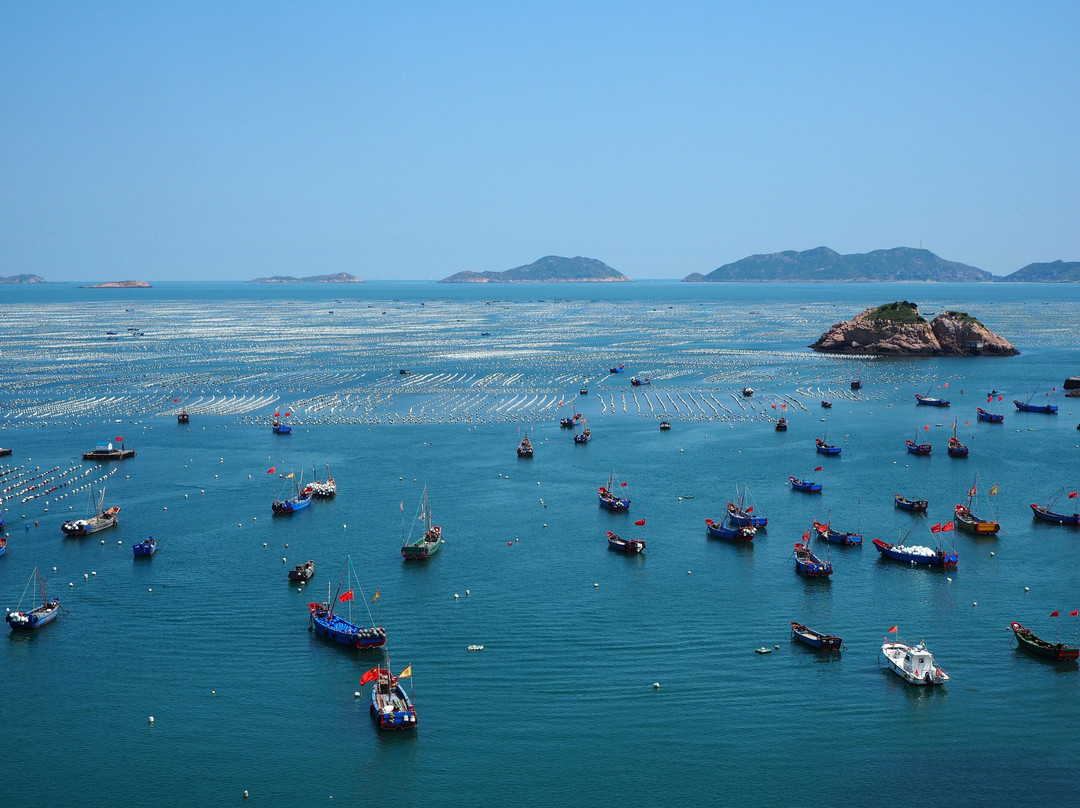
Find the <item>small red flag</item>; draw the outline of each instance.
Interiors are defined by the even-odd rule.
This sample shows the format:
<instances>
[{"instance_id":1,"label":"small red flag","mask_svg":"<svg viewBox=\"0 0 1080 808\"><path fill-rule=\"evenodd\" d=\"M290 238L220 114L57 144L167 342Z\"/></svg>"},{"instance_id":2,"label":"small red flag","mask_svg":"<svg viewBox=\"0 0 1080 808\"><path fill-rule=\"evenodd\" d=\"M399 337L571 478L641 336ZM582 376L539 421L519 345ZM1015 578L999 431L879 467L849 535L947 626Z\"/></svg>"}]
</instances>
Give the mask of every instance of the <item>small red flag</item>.
<instances>
[{"instance_id":1,"label":"small red flag","mask_svg":"<svg viewBox=\"0 0 1080 808\"><path fill-rule=\"evenodd\" d=\"M954 529L954 522L950 520L949 522L942 524L941 530L944 532L953 531Z\"/></svg>"},{"instance_id":2,"label":"small red flag","mask_svg":"<svg viewBox=\"0 0 1080 808\"><path fill-rule=\"evenodd\" d=\"M173 403L178 403L179 399L178 398L174 398Z\"/></svg>"},{"instance_id":3,"label":"small red flag","mask_svg":"<svg viewBox=\"0 0 1080 808\"><path fill-rule=\"evenodd\" d=\"M1068 616L1078 616L1078 613L1080 613L1080 610L1074 610L1068 614L1070 615Z\"/></svg>"},{"instance_id":4,"label":"small red flag","mask_svg":"<svg viewBox=\"0 0 1080 808\"><path fill-rule=\"evenodd\" d=\"M1059 611L1056 610L1052 612L1050 616L1053 617L1059 617Z\"/></svg>"},{"instance_id":5,"label":"small red flag","mask_svg":"<svg viewBox=\"0 0 1080 808\"><path fill-rule=\"evenodd\" d=\"M805 531L802 537L803 542L808 542L809 538L809 530L808 530L806 531Z\"/></svg>"},{"instance_id":6,"label":"small red flag","mask_svg":"<svg viewBox=\"0 0 1080 808\"><path fill-rule=\"evenodd\" d=\"M941 532L942 528L942 524L938 523L931 526L931 531L932 533L936 533Z\"/></svg>"},{"instance_id":7,"label":"small red flag","mask_svg":"<svg viewBox=\"0 0 1080 808\"><path fill-rule=\"evenodd\" d=\"M275 412L274 415L274 417L280 417L280 412Z\"/></svg>"},{"instance_id":8,"label":"small red flag","mask_svg":"<svg viewBox=\"0 0 1080 808\"><path fill-rule=\"evenodd\" d=\"M944 386L947 388L949 384L947 381Z\"/></svg>"},{"instance_id":9,"label":"small red flag","mask_svg":"<svg viewBox=\"0 0 1080 808\"><path fill-rule=\"evenodd\" d=\"M1078 491L1073 491L1068 494L1068 498L1077 498L1078 496Z\"/></svg>"},{"instance_id":10,"label":"small red flag","mask_svg":"<svg viewBox=\"0 0 1080 808\"><path fill-rule=\"evenodd\" d=\"M372 604L374 604L376 600L380 599L380 595L378 587L377 588L375 594L371 601Z\"/></svg>"},{"instance_id":11,"label":"small red flag","mask_svg":"<svg viewBox=\"0 0 1080 808\"><path fill-rule=\"evenodd\" d=\"M777 404L774 403L771 405L773 409L775 409L777 408Z\"/></svg>"},{"instance_id":12,"label":"small red flag","mask_svg":"<svg viewBox=\"0 0 1080 808\"><path fill-rule=\"evenodd\" d=\"M899 628L895 625L889 629L887 633L897 633L898 629Z\"/></svg>"},{"instance_id":13,"label":"small red flag","mask_svg":"<svg viewBox=\"0 0 1080 808\"><path fill-rule=\"evenodd\" d=\"M928 426L930 425L925 425L924 427L924 431L928 431L930 427Z\"/></svg>"},{"instance_id":14,"label":"small red flag","mask_svg":"<svg viewBox=\"0 0 1080 808\"><path fill-rule=\"evenodd\" d=\"M823 467L821 466L817 466L819 467L815 467L814 471L822 471Z\"/></svg>"},{"instance_id":15,"label":"small red flag","mask_svg":"<svg viewBox=\"0 0 1080 808\"><path fill-rule=\"evenodd\" d=\"M353 590L350 589L339 596L339 601L344 602L349 601L353 599Z\"/></svg>"},{"instance_id":16,"label":"small red flag","mask_svg":"<svg viewBox=\"0 0 1080 808\"><path fill-rule=\"evenodd\" d=\"M998 400L1000 403L1003 399L1003 396L999 395Z\"/></svg>"},{"instance_id":17,"label":"small red flag","mask_svg":"<svg viewBox=\"0 0 1080 808\"><path fill-rule=\"evenodd\" d=\"M640 526L644 526L646 522L645 518L635 521L635 525Z\"/></svg>"},{"instance_id":18,"label":"small red flag","mask_svg":"<svg viewBox=\"0 0 1080 808\"><path fill-rule=\"evenodd\" d=\"M291 416L291 412L286 412L285 415L286 417L290 417Z\"/></svg>"},{"instance_id":19,"label":"small red flag","mask_svg":"<svg viewBox=\"0 0 1080 808\"><path fill-rule=\"evenodd\" d=\"M277 467L272 467L267 470L267 474L272 474L275 472L276 468Z\"/></svg>"},{"instance_id":20,"label":"small red flag","mask_svg":"<svg viewBox=\"0 0 1080 808\"><path fill-rule=\"evenodd\" d=\"M625 487L627 486L627 482L624 482L620 483L621 487Z\"/></svg>"},{"instance_id":21,"label":"small red flag","mask_svg":"<svg viewBox=\"0 0 1080 808\"><path fill-rule=\"evenodd\" d=\"M121 442L123 441L123 437L121 436L117 436L115 439L116 442Z\"/></svg>"},{"instance_id":22,"label":"small red flag","mask_svg":"<svg viewBox=\"0 0 1080 808\"><path fill-rule=\"evenodd\" d=\"M750 513L754 510L754 506L749 506L749 507L745 509L745 513L749 514Z\"/></svg>"},{"instance_id":23,"label":"small red flag","mask_svg":"<svg viewBox=\"0 0 1080 808\"><path fill-rule=\"evenodd\" d=\"M360 680L361 687L365 684L378 678L380 671L378 666L366 672L365 671Z\"/></svg>"},{"instance_id":24,"label":"small red flag","mask_svg":"<svg viewBox=\"0 0 1080 808\"><path fill-rule=\"evenodd\" d=\"M992 396L988 396L987 402L990 403L992 402Z\"/></svg>"}]
</instances>

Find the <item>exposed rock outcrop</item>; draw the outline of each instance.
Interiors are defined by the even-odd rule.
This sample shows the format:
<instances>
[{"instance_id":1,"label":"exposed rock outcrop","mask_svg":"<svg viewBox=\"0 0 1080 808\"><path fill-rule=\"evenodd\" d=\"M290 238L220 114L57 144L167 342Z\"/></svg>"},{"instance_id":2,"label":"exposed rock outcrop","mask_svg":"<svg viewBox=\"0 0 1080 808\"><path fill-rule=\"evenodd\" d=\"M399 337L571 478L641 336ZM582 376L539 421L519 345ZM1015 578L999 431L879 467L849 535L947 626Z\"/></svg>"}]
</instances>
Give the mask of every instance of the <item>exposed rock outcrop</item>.
<instances>
[{"instance_id":1,"label":"exposed rock outcrop","mask_svg":"<svg viewBox=\"0 0 1080 808\"><path fill-rule=\"evenodd\" d=\"M994 334L975 318L963 312L949 311L938 315L929 323L919 314L917 304L904 301L868 309L849 321L836 323L809 347L816 351L848 354L894 356L1013 356L1019 353L1008 341Z\"/></svg>"}]
</instances>

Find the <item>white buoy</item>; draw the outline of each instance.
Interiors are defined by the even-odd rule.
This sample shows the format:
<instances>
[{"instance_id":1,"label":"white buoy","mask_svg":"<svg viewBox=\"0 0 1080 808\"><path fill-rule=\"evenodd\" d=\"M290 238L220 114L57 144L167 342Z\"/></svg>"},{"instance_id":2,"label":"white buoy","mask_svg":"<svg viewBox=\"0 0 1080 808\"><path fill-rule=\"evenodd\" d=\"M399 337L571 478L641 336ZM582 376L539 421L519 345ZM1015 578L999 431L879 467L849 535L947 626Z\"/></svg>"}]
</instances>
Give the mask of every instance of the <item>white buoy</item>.
<instances>
[{"instance_id":1,"label":"white buoy","mask_svg":"<svg viewBox=\"0 0 1080 808\"><path fill-rule=\"evenodd\" d=\"M598 588L599 584L598 583L594 583L594 588Z\"/></svg>"},{"instance_id":2,"label":"white buoy","mask_svg":"<svg viewBox=\"0 0 1080 808\"><path fill-rule=\"evenodd\" d=\"M103 538L100 542L102 546L103 545L105 544L105 540Z\"/></svg>"},{"instance_id":3,"label":"white buoy","mask_svg":"<svg viewBox=\"0 0 1080 808\"><path fill-rule=\"evenodd\" d=\"M152 593L152 588L149 588L148 591L148 593Z\"/></svg>"},{"instance_id":4,"label":"white buoy","mask_svg":"<svg viewBox=\"0 0 1080 808\"><path fill-rule=\"evenodd\" d=\"M975 601L972 603L973 607L976 607L977 605L977 601Z\"/></svg>"},{"instance_id":5,"label":"white buoy","mask_svg":"<svg viewBox=\"0 0 1080 808\"><path fill-rule=\"evenodd\" d=\"M54 566L53 568L53 572L56 572L57 571L57 567Z\"/></svg>"},{"instance_id":6,"label":"white buoy","mask_svg":"<svg viewBox=\"0 0 1080 808\"><path fill-rule=\"evenodd\" d=\"M120 545L122 545L122 540L118 540L117 544Z\"/></svg>"},{"instance_id":7,"label":"white buoy","mask_svg":"<svg viewBox=\"0 0 1080 808\"><path fill-rule=\"evenodd\" d=\"M249 794L248 790L244 790L243 793L243 798L248 800Z\"/></svg>"},{"instance_id":8,"label":"white buoy","mask_svg":"<svg viewBox=\"0 0 1080 808\"><path fill-rule=\"evenodd\" d=\"M688 570L687 573L688 575L692 575L692 571L690 570Z\"/></svg>"},{"instance_id":9,"label":"white buoy","mask_svg":"<svg viewBox=\"0 0 1080 808\"><path fill-rule=\"evenodd\" d=\"M995 556L995 552L991 551L990 555L993 557Z\"/></svg>"},{"instance_id":10,"label":"white buoy","mask_svg":"<svg viewBox=\"0 0 1080 808\"><path fill-rule=\"evenodd\" d=\"M1030 591L1030 588L1026 586L1024 588L1026 593Z\"/></svg>"},{"instance_id":11,"label":"white buoy","mask_svg":"<svg viewBox=\"0 0 1080 808\"><path fill-rule=\"evenodd\" d=\"M84 580L88 580L89 576L89 575L84 573Z\"/></svg>"},{"instance_id":12,"label":"white buoy","mask_svg":"<svg viewBox=\"0 0 1080 808\"><path fill-rule=\"evenodd\" d=\"M947 577L947 581L950 582L952 581L952 579L951 577Z\"/></svg>"},{"instance_id":13,"label":"white buoy","mask_svg":"<svg viewBox=\"0 0 1080 808\"><path fill-rule=\"evenodd\" d=\"M287 563L287 561L286 557L283 557L282 559L283 563Z\"/></svg>"},{"instance_id":14,"label":"white buoy","mask_svg":"<svg viewBox=\"0 0 1080 808\"><path fill-rule=\"evenodd\" d=\"M459 596L456 592L454 595L454 599L459 599Z\"/></svg>"},{"instance_id":15,"label":"white buoy","mask_svg":"<svg viewBox=\"0 0 1080 808\"><path fill-rule=\"evenodd\" d=\"M653 689L660 689L660 683L658 682L654 682L653 685Z\"/></svg>"},{"instance_id":16,"label":"white buoy","mask_svg":"<svg viewBox=\"0 0 1080 808\"><path fill-rule=\"evenodd\" d=\"M468 589L466 589L465 593L467 597L470 596L470 590Z\"/></svg>"},{"instance_id":17,"label":"white buoy","mask_svg":"<svg viewBox=\"0 0 1080 808\"><path fill-rule=\"evenodd\" d=\"M361 695L361 692L359 691L354 691L354 698L358 699Z\"/></svg>"},{"instance_id":18,"label":"white buoy","mask_svg":"<svg viewBox=\"0 0 1080 808\"><path fill-rule=\"evenodd\" d=\"M73 588L74 585L73 582L69 582L69 587Z\"/></svg>"},{"instance_id":19,"label":"white buoy","mask_svg":"<svg viewBox=\"0 0 1080 808\"><path fill-rule=\"evenodd\" d=\"M264 548L267 547L267 543L263 543L263 545L262 545Z\"/></svg>"},{"instance_id":20,"label":"white buoy","mask_svg":"<svg viewBox=\"0 0 1080 808\"><path fill-rule=\"evenodd\" d=\"M148 719L149 724L154 724L154 716L150 715Z\"/></svg>"},{"instance_id":21,"label":"white buoy","mask_svg":"<svg viewBox=\"0 0 1080 808\"><path fill-rule=\"evenodd\" d=\"M167 506L163 506L163 510L167 511L168 510Z\"/></svg>"}]
</instances>

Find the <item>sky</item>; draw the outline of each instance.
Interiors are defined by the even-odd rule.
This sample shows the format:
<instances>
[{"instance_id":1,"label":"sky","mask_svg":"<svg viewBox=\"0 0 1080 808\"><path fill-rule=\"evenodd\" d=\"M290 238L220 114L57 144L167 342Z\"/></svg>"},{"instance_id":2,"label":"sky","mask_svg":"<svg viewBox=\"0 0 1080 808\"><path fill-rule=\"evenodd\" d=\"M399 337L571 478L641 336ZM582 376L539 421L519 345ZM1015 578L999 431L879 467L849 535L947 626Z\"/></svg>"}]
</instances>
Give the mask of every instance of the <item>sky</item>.
<instances>
[{"instance_id":1,"label":"sky","mask_svg":"<svg viewBox=\"0 0 1080 808\"><path fill-rule=\"evenodd\" d=\"M1003 275L1032 262L1080 259L1080 2L825 2L507 3L317 2L58 3L0 0L0 276L33 272L51 281L160 280L246 280L259 276L347 272L371 280L438 279L462 270L504 270L550 254L596 258L636 279L677 279L755 254L828 246L844 254L909 245Z\"/></svg>"}]
</instances>

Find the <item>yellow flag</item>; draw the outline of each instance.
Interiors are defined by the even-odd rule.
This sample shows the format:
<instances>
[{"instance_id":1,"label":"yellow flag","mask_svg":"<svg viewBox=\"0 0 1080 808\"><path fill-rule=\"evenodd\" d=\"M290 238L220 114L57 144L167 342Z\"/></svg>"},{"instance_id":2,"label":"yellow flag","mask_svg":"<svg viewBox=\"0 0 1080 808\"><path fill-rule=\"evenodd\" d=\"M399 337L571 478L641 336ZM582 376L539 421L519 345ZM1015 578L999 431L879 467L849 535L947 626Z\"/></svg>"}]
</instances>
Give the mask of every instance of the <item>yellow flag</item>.
<instances>
[{"instance_id":1,"label":"yellow flag","mask_svg":"<svg viewBox=\"0 0 1080 808\"><path fill-rule=\"evenodd\" d=\"M398 678L406 678L411 677L411 663L399 674Z\"/></svg>"},{"instance_id":2,"label":"yellow flag","mask_svg":"<svg viewBox=\"0 0 1080 808\"><path fill-rule=\"evenodd\" d=\"M294 477L294 473L292 472L289 473L289 474L285 476L286 479L290 479Z\"/></svg>"},{"instance_id":3,"label":"yellow flag","mask_svg":"<svg viewBox=\"0 0 1080 808\"><path fill-rule=\"evenodd\" d=\"M994 484L989 491L990 496L991 495L997 495L998 493L998 484Z\"/></svg>"}]
</instances>

